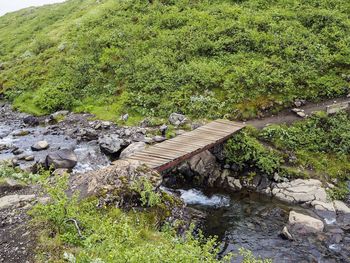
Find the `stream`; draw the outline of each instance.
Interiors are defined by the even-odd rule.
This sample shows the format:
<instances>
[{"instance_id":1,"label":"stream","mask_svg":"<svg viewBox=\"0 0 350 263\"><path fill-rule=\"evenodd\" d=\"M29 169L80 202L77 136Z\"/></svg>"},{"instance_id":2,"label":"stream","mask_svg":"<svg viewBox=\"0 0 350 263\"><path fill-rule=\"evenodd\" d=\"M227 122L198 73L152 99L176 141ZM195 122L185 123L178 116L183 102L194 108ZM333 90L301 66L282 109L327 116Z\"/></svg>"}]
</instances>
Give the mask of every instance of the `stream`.
<instances>
[{"instance_id":1,"label":"stream","mask_svg":"<svg viewBox=\"0 0 350 263\"><path fill-rule=\"evenodd\" d=\"M209 192L204 194L201 190L189 189L187 190L179 190L181 197L190 208L200 211L204 216L199 223L199 227L207 237L212 236L217 236L220 243L220 257L229 253L238 254L238 249L243 248L251 250L256 257L269 258L278 263L289 262L349 262L349 259L339 254L340 248L331 244L326 244L321 237L308 237L301 241L291 241L283 239L279 234L288 220L289 211L292 210L304 213L309 214L310 210L299 207L286 204L272 198L255 193L250 193L244 191L228 195L216 192ZM233 262L237 262L237 258L233 258Z\"/></svg>"}]
</instances>

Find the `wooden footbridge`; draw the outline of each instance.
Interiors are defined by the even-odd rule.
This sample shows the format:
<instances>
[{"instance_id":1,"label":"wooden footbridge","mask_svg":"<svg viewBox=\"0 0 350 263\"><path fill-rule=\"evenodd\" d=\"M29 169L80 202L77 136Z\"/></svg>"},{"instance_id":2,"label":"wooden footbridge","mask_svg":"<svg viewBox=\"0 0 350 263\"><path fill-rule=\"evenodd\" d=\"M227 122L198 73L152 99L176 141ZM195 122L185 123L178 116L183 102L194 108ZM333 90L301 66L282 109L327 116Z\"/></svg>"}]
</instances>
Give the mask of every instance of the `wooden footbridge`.
<instances>
[{"instance_id":1,"label":"wooden footbridge","mask_svg":"<svg viewBox=\"0 0 350 263\"><path fill-rule=\"evenodd\" d=\"M209 149L227 140L235 133L245 127L245 124L220 119L207 124L196 129L178 136L174 138L149 147L142 151L135 153L126 159L136 160L160 172L173 167L185 160L201 152Z\"/></svg>"}]
</instances>

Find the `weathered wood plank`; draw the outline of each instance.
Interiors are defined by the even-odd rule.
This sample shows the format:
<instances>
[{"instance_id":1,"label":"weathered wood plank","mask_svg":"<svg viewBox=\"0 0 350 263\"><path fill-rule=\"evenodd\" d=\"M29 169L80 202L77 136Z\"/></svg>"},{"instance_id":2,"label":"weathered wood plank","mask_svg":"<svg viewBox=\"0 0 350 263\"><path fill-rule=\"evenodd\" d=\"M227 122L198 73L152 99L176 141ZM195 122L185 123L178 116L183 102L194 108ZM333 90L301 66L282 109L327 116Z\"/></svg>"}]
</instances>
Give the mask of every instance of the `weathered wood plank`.
<instances>
[{"instance_id":1,"label":"weathered wood plank","mask_svg":"<svg viewBox=\"0 0 350 263\"><path fill-rule=\"evenodd\" d=\"M147 165L151 168L161 171L170 168L191 157L203 151L211 148L217 144L221 143L226 140L236 132L245 127L243 124L220 119L200 127L190 132L183 134L171 139L150 147L140 152L134 154L126 159L136 160Z\"/></svg>"}]
</instances>

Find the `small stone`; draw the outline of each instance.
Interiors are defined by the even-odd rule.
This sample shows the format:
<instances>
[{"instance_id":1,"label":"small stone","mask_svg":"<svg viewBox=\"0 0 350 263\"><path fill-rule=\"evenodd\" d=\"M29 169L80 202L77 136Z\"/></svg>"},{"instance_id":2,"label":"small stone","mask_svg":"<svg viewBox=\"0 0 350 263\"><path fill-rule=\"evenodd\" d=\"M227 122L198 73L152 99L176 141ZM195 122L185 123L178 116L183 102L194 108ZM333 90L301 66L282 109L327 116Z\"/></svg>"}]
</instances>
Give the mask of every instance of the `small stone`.
<instances>
[{"instance_id":1,"label":"small stone","mask_svg":"<svg viewBox=\"0 0 350 263\"><path fill-rule=\"evenodd\" d=\"M304 118L308 116L303 112L298 112L296 113L299 117Z\"/></svg>"},{"instance_id":2,"label":"small stone","mask_svg":"<svg viewBox=\"0 0 350 263\"><path fill-rule=\"evenodd\" d=\"M182 114L174 113L172 113L169 117L169 122L173 125L178 126L184 124L187 120L186 116Z\"/></svg>"},{"instance_id":3,"label":"small stone","mask_svg":"<svg viewBox=\"0 0 350 263\"><path fill-rule=\"evenodd\" d=\"M27 130L19 130L12 132L11 135L14 136L19 137L28 135L30 132Z\"/></svg>"},{"instance_id":4,"label":"small stone","mask_svg":"<svg viewBox=\"0 0 350 263\"><path fill-rule=\"evenodd\" d=\"M35 157L32 155L27 156L25 157L25 161L34 161Z\"/></svg>"},{"instance_id":5,"label":"small stone","mask_svg":"<svg viewBox=\"0 0 350 263\"><path fill-rule=\"evenodd\" d=\"M24 188L26 186L23 183L19 182L18 181L11 178L5 178L0 184L0 190L1 188L17 190L18 189Z\"/></svg>"},{"instance_id":6,"label":"small stone","mask_svg":"<svg viewBox=\"0 0 350 263\"><path fill-rule=\"evenodd\" d=\"M78 160L76 155L74 151L69 149L62 149L55 152L49 153L46 158L45 162L47 167L51 167L52 166L56 169L62 168L65 169L72 169L77 164Z\"/></svg>"},{"instance_id":7,"label":"small stone","mask_svg":"<svg viewBox=\"0 0 350 263\"><path fill-rule=\"evenodd\" d=\"M301 112L304 110L297 108L293 108L291 111L295 113Z\"/></svg>"},{"instance_id":8,"label":"small stone","mask_svg":"<svg viewBox=\"0 0 350 263\"><path fill-rule=\"evenodd\" d=\"M45 150L49 148L49 143L46 141L40 141L31 146L31 149L34 151L40 151Z\"/></svg>"},{"instance_id":9,"label":"small stone","mask_svg":"<svg viewBox=\"0 0 350 263\"><path fill-rule=\"evenodd\" d=\"M294 105L297 107L301 107L302 105L301 101L300 100L296 100L295 102L294 100Z\"/></svg>"},{"instance_id":10,"label":"small stone","mask_svg":"<svg viewBox=\"0 0 350 263\"><path fill-rule=\"evenodd\" d=\"M65 110L61 110L63 111L54 112L56 113L51 114L51 116L54 120L59 121L62 119L64 119L69 113L69 111Z\"/></svg>"},{"instance_id":11,"label":"small stone","mask_svg":"<svg viewBox=\"0 0 350 263\"><path fill-rule=\"evenodd\" d=\"M129 116L129 114L126 114L122 115L120 119L125 122L126 121L128 120Z\"/></svg>"},{"instance_id":12,"label":"small stone","mask_svg":"<svg viewBox=\"0 0 350 263\"><path fill-rule=\"evenodd\" d=\"M293 238L292 236L289 232L287 226L284 226L283 230L281 231L281 235L284 239L291 240L292 242Z\"/></svg>"}]
</instances>

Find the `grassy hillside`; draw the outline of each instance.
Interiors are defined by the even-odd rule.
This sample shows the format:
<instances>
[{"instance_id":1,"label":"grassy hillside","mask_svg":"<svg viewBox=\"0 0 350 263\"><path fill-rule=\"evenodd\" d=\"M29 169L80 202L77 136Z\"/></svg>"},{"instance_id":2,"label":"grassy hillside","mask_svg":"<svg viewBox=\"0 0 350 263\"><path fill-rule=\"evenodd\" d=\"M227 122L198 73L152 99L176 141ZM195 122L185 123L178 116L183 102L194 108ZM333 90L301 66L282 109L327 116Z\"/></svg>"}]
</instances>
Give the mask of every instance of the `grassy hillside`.
<instances>
[{"instance_id":1,"label":"grassy hillside","mask_svg":"<svg viewBox=\"0 0 350 263\"><path fill-rule=\"evenodd\" d=\"M317 99L337 96L349 92L350 68L350 2L346 0L219 0L155 0L151 1L129 0L71 0L64 3L51 6L25 10L0 17L0 91L20 109L39 114L62 109L72 109L78 111L91 111L102 117L114 119L125 111L134 116L166 116L175 110L192 116L213 118L225 115L232 118L256 116L267 110L275 110L288 105L296 98Z\"/></svg>"}]
</instances>

